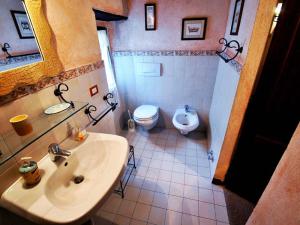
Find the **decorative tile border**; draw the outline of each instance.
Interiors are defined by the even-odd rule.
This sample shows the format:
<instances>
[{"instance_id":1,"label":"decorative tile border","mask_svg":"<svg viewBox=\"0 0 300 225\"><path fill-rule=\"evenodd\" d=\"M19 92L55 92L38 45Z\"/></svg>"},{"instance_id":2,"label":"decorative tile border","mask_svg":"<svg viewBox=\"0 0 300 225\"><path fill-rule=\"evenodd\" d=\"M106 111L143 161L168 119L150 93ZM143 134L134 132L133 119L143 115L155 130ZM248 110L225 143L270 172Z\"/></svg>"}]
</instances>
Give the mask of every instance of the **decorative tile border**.
<instances>
[{"instance_id":1,"label":"decorative tile border","mask_svg":"<svg viewBox=\"0 0 300 225\"><path fill-rule=\"evenodd\" d=\"M76 68L65 71L51 78L47 78L43 79L37 83L36 84L19 87L13 91L9 94L4 96L0 96L0 105L25 96L39 91L43 89L57 84L65 81L71 79L84 75L85 75L93 71L101 68L104 66L103 61L100 61L86 65L81 66Z\"/></svg>"},{"instance_id":2,"label":"decorative tile border","mask_svg":"<svg viewBox=\"0 0 300 225\"><path fill-rule=\"evenodd\" d=\"M126 50L124 51L114 51L113 54L114 57L129 56L214 56L216 55L215 50L166 50L158 51L154 50L140 51L134 51Z\"/></svg>"},{"instance_id":3,"label":"decorative tile border","mask_svg":"<svg viewBox=\"0 0 300 225\"><path fill-rule=\"evenodd\" d=\"M216 56L216 50L168 50L158 51L154 50L140 51L134 51L127 50L123 51L114 51L113 54L114 57L135 56ZM241 72L242 66L239 62L235 60L231 60L228 64L233 67L234 70L239 73ZM222 53L222 56L229 58L229 57L226 53Z\"/></svg>"}]
</instances>

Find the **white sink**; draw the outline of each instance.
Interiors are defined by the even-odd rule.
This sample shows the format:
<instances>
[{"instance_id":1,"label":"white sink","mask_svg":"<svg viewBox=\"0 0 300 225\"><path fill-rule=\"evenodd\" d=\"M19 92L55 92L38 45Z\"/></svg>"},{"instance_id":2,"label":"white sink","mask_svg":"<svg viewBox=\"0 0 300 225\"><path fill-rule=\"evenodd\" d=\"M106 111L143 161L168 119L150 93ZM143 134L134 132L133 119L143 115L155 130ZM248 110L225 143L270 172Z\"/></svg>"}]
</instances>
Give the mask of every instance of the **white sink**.
<instances>
[{"instance_id":1,"label":"white sink","mask_svg":"<svg viewBox=\"0 0 300 225\"><path fill-rule=\"evenodd\" d=\"M41 182L36 186L32 188L28 188L24 187L22 178L19 179L2 194L0 202L1 206L37 223L50 224L80 224L89 218L95 209L97 209L104 201L118 180L127 162L128 152L128 143L126 139L120 136L96 133L89 133L87 140L75 148L70 150L72 153L70 157L62 161L58 164L51 161L48 155L43 158L38 164L43 173ZM77 175L85 177L81 183L75 184L74 179Z\"/></svg>"}]
</instances>

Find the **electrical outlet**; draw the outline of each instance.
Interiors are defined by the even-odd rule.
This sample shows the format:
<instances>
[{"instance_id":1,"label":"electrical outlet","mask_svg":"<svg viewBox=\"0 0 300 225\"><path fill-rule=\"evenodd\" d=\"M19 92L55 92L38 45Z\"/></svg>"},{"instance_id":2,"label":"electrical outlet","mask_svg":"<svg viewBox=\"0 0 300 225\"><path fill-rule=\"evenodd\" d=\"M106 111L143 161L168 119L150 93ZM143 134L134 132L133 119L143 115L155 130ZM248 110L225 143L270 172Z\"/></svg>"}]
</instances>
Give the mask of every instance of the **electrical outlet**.
<instances>
[{"instance_id":1,"label":"electrical outlet","mask_svg":"<svg viewBox=\"0 0 300 225\"><path fill-rule=\"evenodd\" d=\"M89 88L90 94L91 97L95 95L99 92L98 87L98 85L95 85Z\"/></svg>"}]
</instances>

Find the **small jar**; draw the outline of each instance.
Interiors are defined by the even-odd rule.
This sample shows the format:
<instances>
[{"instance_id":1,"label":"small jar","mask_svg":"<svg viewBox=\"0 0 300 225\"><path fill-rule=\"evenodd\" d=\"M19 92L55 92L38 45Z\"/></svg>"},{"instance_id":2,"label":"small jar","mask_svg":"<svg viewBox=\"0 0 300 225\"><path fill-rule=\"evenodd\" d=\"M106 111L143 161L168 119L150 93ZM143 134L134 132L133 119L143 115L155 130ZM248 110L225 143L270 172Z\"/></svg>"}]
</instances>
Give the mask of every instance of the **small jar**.
<instances>
[{"instance_id":1,"label":"small jar","mask_svg":"<svg viewBox=\"0 0 300 225\"><path fill-rule=\"evenodd\" d=\"M20 174L22 175L25 181L25 184L28 186L32 186L38 184L41 179L41 177L39 169L36 162L34 161L30 161L31 157L25 157L20 159L23 161L22 164L19 169Z\"/></svg>"}]
</instances>

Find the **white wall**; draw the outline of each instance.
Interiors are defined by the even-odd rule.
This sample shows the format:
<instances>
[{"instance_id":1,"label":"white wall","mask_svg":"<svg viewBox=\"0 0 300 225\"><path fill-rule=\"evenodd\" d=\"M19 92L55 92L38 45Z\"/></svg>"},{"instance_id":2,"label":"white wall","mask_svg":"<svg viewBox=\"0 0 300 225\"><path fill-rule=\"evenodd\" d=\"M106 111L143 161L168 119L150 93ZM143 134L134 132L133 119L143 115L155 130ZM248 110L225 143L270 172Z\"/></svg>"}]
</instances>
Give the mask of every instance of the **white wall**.
<instances>
[{"instance_id":1,"label":"white wall","mask_svg":"<svg viewBox=\"0 0 300 225\"><path fill-rule=\"evenodd\" d=\"M116 71L117 83L124 105L124 110L130 109L132 112L138 106L145 104L153 104L160 107L160 117L159 126L169 128L173 127L172 118L177 108L182 107L186 104L190 105L197 110L199 116L203 122L200 128L204 128L208 123L208 116L210 108L219 58L216 56L115 56L114 60ZM162 64L162 76L158 77L146 77L138 75L135 70L137 62L156 62Z\"/></svg>"},{"instance_id":2,"label":"white wall","mask_svg":"<svg viewBox=\"0 0 300 225\"><path fill-rule=\"evenodd\" d=\"M210 150L214 150L214 160L211 164L211 174L214 174L222 145L224 140L225 135L232 106L236 92L239 79L239 75L232 67L227 64L222 60L219 61L217 76L213 95L213 99L210 110L209 115L211 143Z\"/></svg>"},{"instance_id":3,"label":"white wall","mask_svg":"<svg viewBox=\"0 0 300 225\"><path fill-rule=\"evenodd\" d=\"M218 65L218 69L211 107L209 114L209 134L210 150L213 150L214 154L214 161L211 167L211 174L215 174L215 170L218 162L218 160L225 136L228 123L239 80L240 75L229 62L226 64L222 59ZM235 39L239 41L243 46L244 43L244 49L241 57L236 58L242 64L247 55L248 46L251 36L255 20L257 8L260 0L245 1L239 32L237 36L230 35L230 31L233 12L235 4L235 0L231 0L225 36L228 41Z\"/></svg>"}]
</instances>

